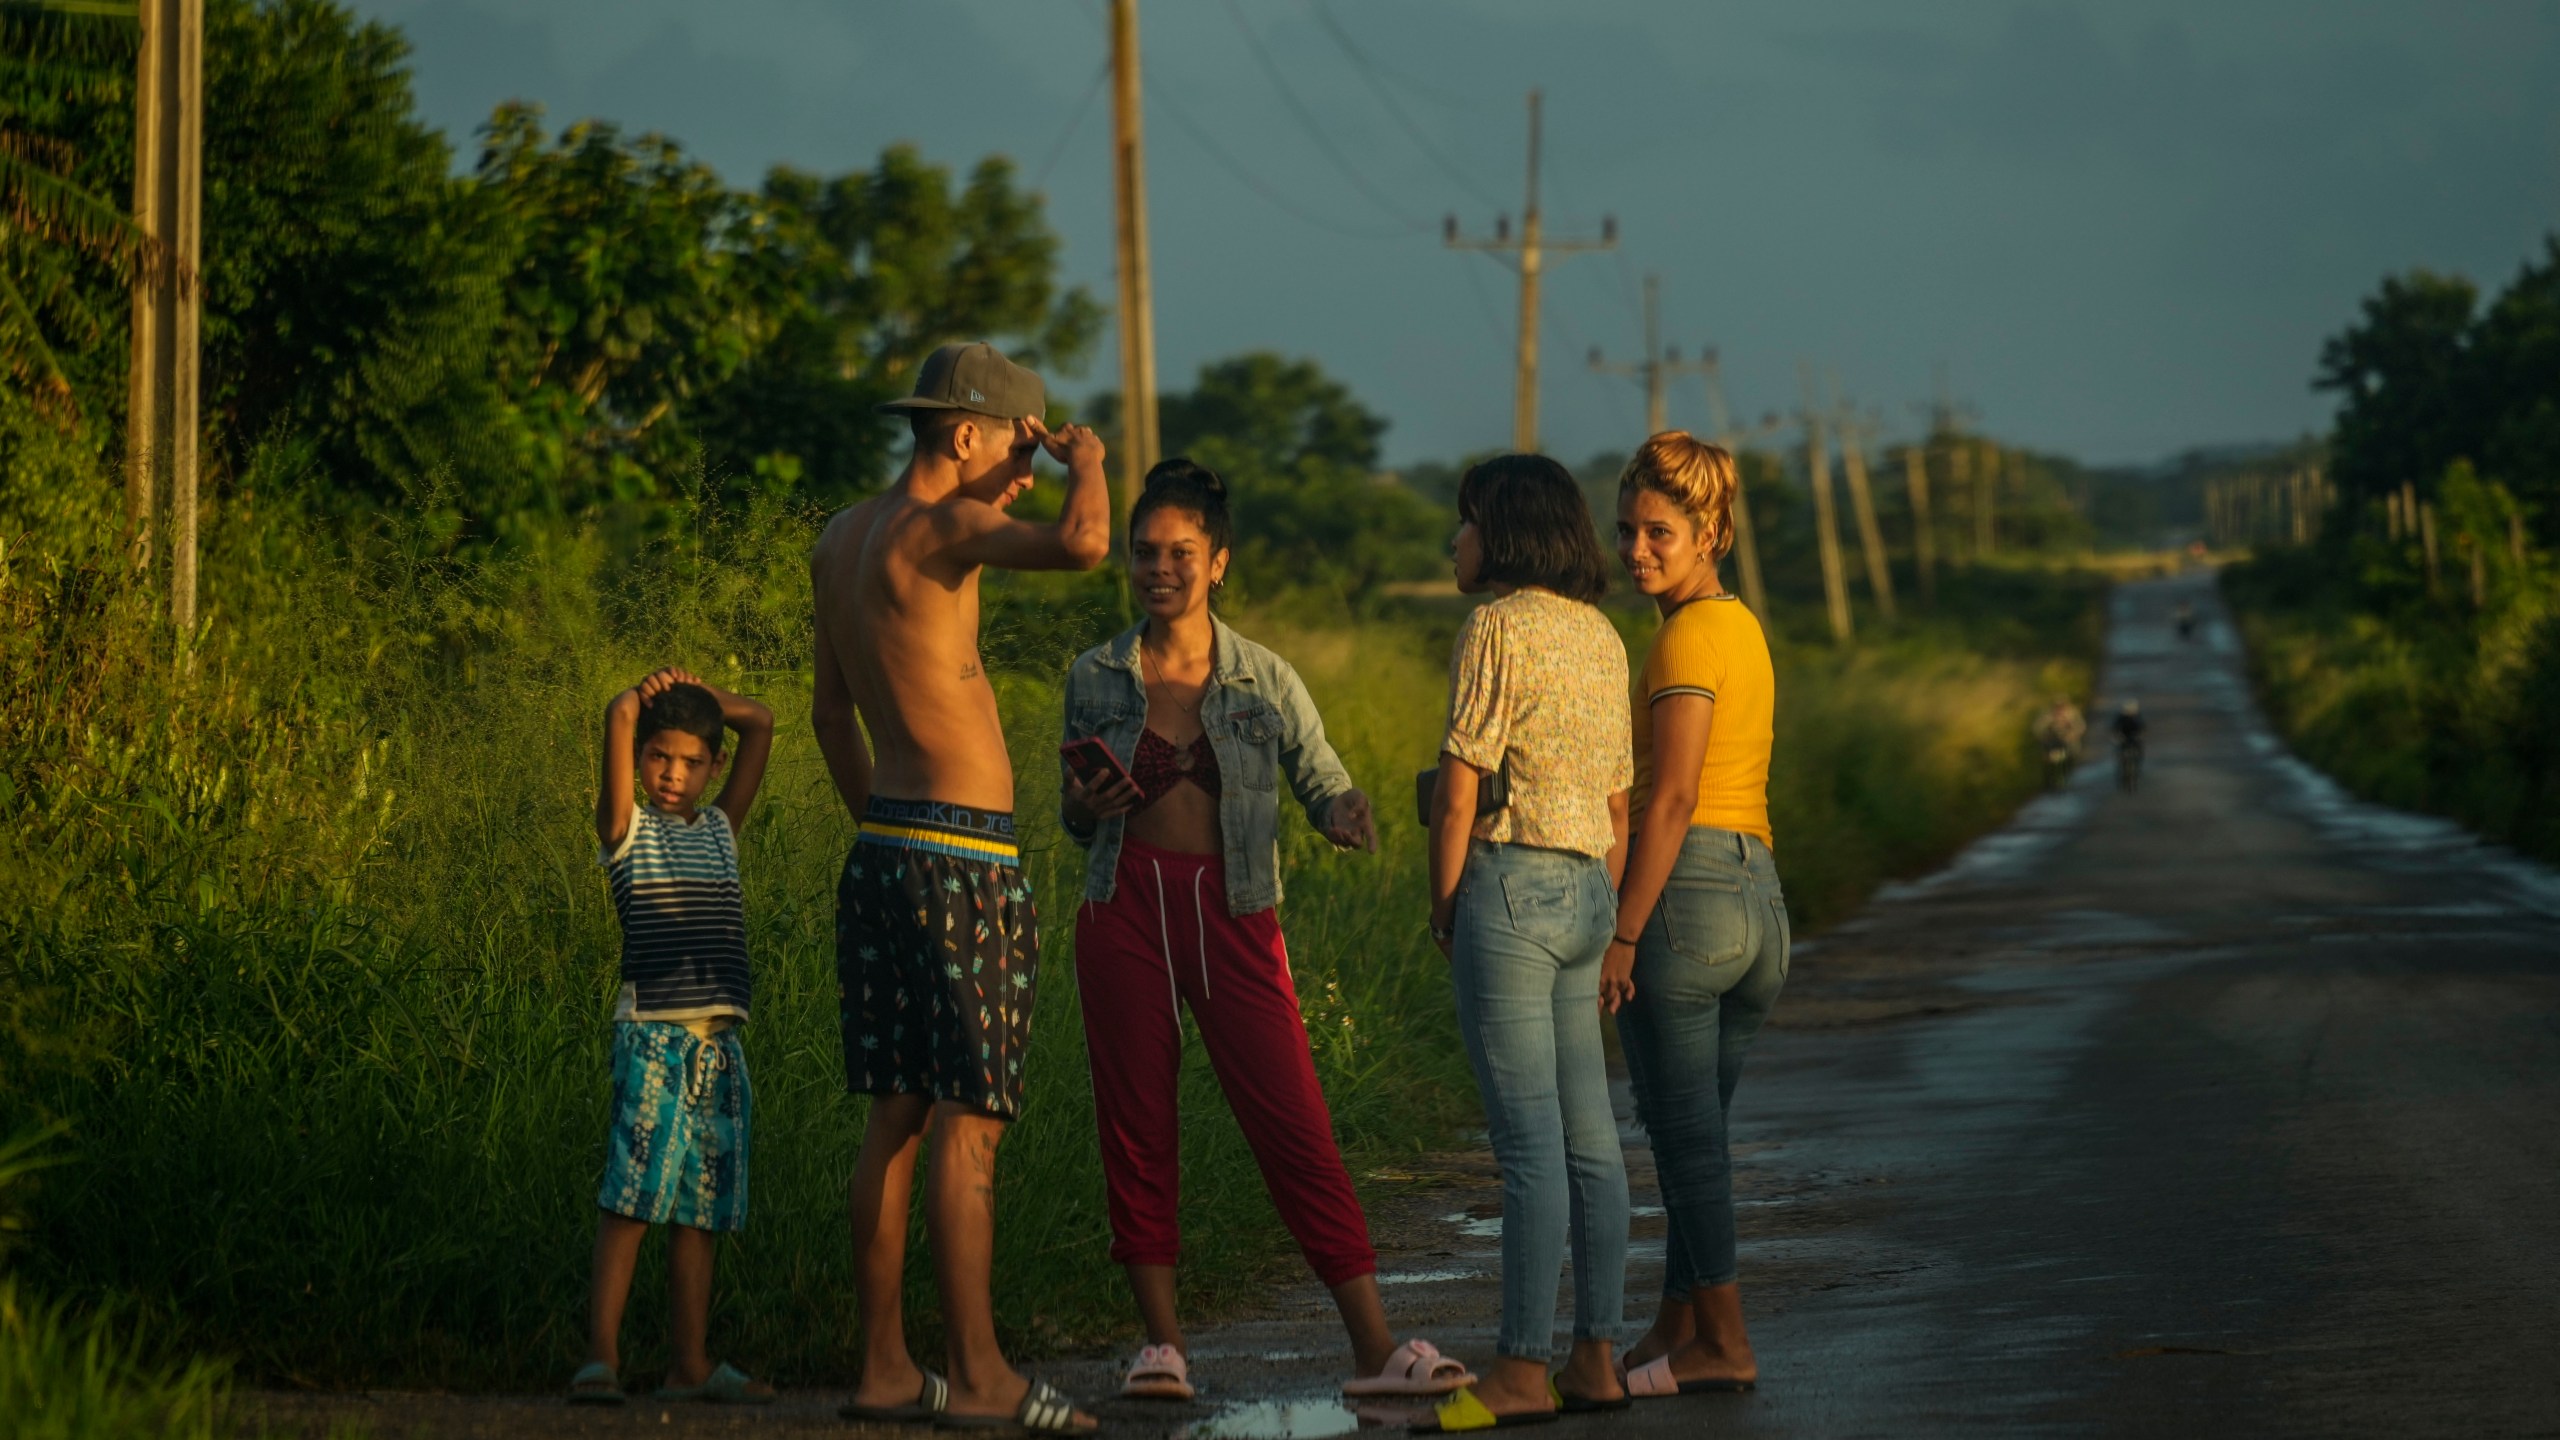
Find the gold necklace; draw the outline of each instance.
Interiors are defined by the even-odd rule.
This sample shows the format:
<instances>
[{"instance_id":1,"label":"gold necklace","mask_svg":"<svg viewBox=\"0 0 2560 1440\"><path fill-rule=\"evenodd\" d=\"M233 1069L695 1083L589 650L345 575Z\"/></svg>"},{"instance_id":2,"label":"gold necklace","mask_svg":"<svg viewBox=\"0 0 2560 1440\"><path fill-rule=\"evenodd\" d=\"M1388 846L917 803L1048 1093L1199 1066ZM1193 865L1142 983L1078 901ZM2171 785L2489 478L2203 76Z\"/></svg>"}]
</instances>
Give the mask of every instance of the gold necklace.
<instances>
[{"instance_id":1,"label":"gold necklace","mask_svg":"<svg viewBox=\"0 0 2560 1440\"><path fill-rule=\"evenodd\" d=\"M1150 681L1146 674L1147 658L1143 640L1139 647L1139 659L1141 668L1142 686L1151 690L1161 685L1168 703L1197 722L1209 686L1207 681L1203 682L1198 693L1187 706L1180 701L1169 678L1163 677Z\"/></svg>"}]
</instances>

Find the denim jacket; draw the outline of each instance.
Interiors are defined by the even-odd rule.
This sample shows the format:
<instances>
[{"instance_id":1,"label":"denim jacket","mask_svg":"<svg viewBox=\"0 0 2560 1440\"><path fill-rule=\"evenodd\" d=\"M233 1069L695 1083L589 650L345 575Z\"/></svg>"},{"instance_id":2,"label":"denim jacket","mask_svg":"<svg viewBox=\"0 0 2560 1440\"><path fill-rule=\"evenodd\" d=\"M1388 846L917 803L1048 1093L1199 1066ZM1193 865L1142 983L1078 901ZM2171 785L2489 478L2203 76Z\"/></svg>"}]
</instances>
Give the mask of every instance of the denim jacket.
<instances>
[{"instance_id":1,"label":"denim jacket","mask_svg":"<svg viewBox=\"0 0 2560 1440\"><path fill-rule=\"evenodd\" d=\"M1282 772L1311 822L1320 826L1333 799L1356 787L1325 736L1323 725L1296 672L1278 656L1212 617L1215 660L1199 715L1216 755L1222 783L1218 811L1230 913L1240 916L1271 908L1280 900L1277 783ZM1100 737L1124 766L1132 764L1148 706L1137 654L1144 621L1078 657L1069 671L1064 703L1064 739ZM1104 903L1113 897L1125 817L1110 817L1088 834L1067 833L1089 849L1085 900Z\"/></svg>"}]
</instances>

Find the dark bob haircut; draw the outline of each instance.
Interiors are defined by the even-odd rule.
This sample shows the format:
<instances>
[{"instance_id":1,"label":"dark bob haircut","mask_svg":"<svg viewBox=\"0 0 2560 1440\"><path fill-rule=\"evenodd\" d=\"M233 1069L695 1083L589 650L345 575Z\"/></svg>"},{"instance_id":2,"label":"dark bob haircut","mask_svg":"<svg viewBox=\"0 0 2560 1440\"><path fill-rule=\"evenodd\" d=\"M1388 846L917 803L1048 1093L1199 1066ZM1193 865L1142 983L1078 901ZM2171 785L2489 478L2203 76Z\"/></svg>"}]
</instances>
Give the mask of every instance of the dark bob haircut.
<instances>
[{"instance_id":1,"label":"dark bob haircut","mask_svg":"<svg viewBox=\"0 0 2560 1440\"><path fill-rule=\"evenodd\" d=\"M1565 466L1542 454L1508 454L1471 466L1462 479L1458 500L1461 518L1476 525L1482 560L1478 578L1482 583L1541 587L1566 598L1586 603L1596 602L1608 589L1608 566L1579 486Z\"/></svg>"},{"instance_id":2,"label":"dark bob haircut","mask_svg":"<svg viewBox=\"0 0 2560 1440\"><path fill-rule=\"evenodd\" d=\"M1232 524L1226 484L1215 472L1183 456L1160 461L1146 475L1142 492L1133 507L1128 527L1131 544L1144 520L1157 509L1169 508L1193 515L1208 540L1211 554L1232 549Z\"/></svg>"},{"instance_id":3,"label":"dark bob haircut","mask_svg":"<svg viewBox=\"0 0 2560 1440\"><path fill-rule=\"evenodd\" d=\"M642 706L634 734L641 743L662 732L677 731L702 739L712 757L723 753L724 719L721 704L707 688L689 683L676 683L657 695Z\"/></svg>"}]
</instances>

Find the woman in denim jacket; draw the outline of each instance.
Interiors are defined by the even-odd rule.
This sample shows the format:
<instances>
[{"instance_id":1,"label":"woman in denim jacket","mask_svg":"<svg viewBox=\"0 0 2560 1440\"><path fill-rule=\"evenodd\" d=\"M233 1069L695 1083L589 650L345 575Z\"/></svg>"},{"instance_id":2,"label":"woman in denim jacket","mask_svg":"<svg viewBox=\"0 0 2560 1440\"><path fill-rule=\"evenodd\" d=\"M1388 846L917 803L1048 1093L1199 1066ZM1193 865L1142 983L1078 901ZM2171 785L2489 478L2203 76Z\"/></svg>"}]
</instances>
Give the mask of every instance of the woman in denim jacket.
<instances>
[{"instance_id":1,"label":"woman in denim jacket","mask_svg":"<svg viewBox=\"0 0 2560 1440\"><path fill-rule=\"evenodd\" d=\"M1176 1309L1180 1007L1187 1005L1277 1208L1319 1279L1332 1291L1351 1338L1357 1375L1343 1386L1351 1394L1442 1394L1470 1377L1422 1339L1396 1344L1384 1314L1365 1220L1332 1137L1278 921L1278 786L1283 777L1311 823L1338 847L1377 848L1372 809L1326 740L1321 720L1292 667L1219 621L1208 608L1228 566L1231 532L1224 484L1209 470L1177 458L1154 468L1130 520L1131 573L1146 619L1074 661L1064 698L1066 740L1099 739L1132 778L1063 776L1062 819L1070 835L1090 850L1085 899L1077 914L1076 962L1114 1240L1111 1255L1126 1267L1149 1338L1123 1384L1126 1395L1187 1400L1193 1394Z\"/></svg>"},{"instance_id":2,"label":"woman in denim jacket","mask_svg":"<svg viewBox=\"0 0 2560 1440\"><path fill-rule=\"evenodd\" d=\"M1554 1412L1625 1408L1610 1356L1620 1334L1629 1212L1626 1174L1608 1091L1597 997L1625 831L1625 794L1631 779L1626 648L1593 602L1606 590L1606 561L1578 486L1561 464L1541 455L1505 455L1474 466L1462 479L1454 560L1460 590L1495 594L1463 623L1452 656L1450 714L1430 823L1432 936L1451 960L1458 1019L1479 1087L1503 1184L1503 1296L1497 1360L1480 1384L1447 1397L1427 1431L1480 1430L1552 1419ZM1556 1305L1568 1243L1574 1278L1574 1347L1561 1373L1548 1378ZM1479 808L1480 782L1495 774L1507 778L1506 804Z\"/></svg>"}]
</instances>

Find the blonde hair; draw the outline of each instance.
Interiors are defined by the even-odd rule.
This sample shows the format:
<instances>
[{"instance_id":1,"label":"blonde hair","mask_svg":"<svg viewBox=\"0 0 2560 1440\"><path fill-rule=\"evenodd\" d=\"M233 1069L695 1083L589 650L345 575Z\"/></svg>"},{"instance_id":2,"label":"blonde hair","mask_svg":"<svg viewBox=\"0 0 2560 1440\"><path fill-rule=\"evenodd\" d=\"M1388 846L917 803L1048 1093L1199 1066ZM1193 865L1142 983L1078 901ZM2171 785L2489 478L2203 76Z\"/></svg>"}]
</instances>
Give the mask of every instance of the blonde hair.
<instances>
[{"instance_id":1,"label":"blonde hair","mask_svg":"<svg viewBox=\"0 0 2560 1440\"><path fill-rule=\"evenodd\" d=\"M1622 471L1619 483L1620 498L1640 489L1661 495L1687 515L1707 539L1710 558L1720 562L1730 551L1736 539L1731 510L1741 481L1734 456L1723 448L1696 439L1686 431L1671 430L1652 435L1635 453Z\"/></svg>"}]
</instances>

